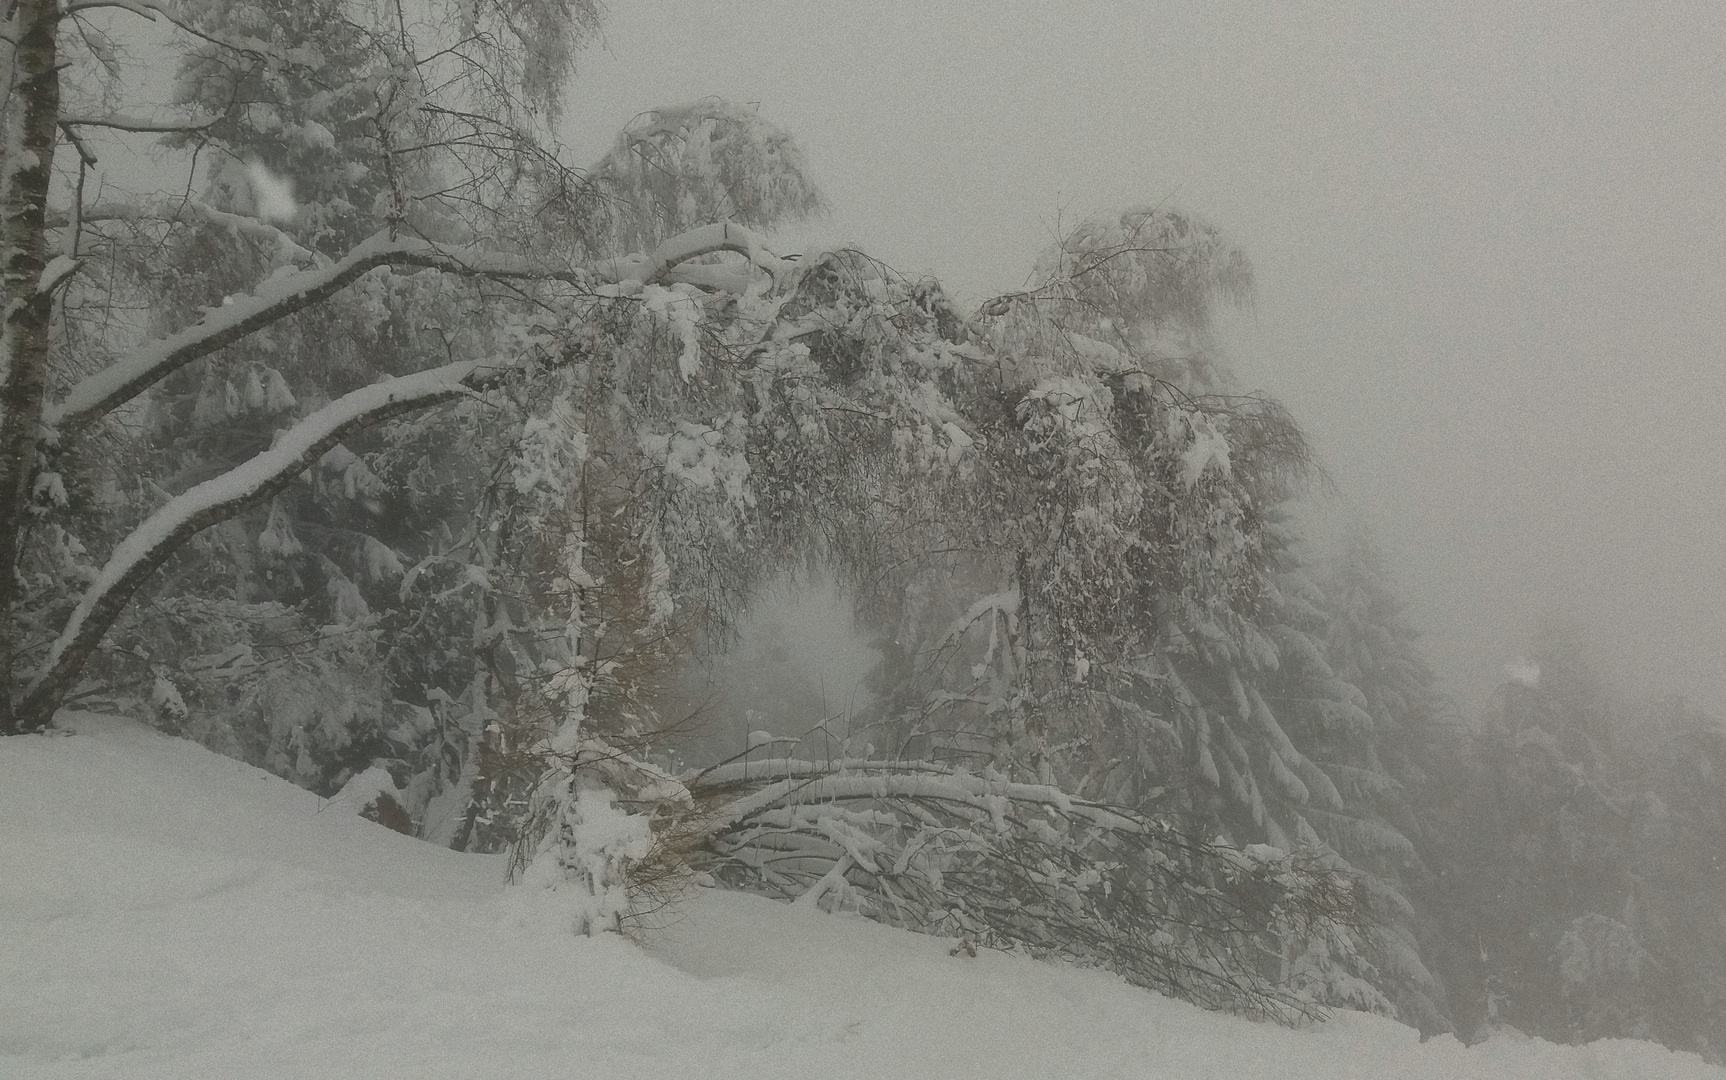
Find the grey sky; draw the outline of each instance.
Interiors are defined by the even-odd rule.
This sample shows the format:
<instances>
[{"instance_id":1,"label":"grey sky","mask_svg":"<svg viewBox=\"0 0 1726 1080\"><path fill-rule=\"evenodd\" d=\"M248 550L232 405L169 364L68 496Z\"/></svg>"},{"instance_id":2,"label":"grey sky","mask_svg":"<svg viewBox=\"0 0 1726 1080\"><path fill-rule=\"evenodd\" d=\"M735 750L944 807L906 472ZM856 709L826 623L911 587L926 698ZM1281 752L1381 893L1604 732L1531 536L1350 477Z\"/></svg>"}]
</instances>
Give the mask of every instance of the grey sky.
<instances>
[{"instance_id":1,"label":"grey sky","mask_svg":"<svg viewBox=\"0 0 1726 1080\"><path fill-rule=\"evenodd\" d=\"M1310 428L1344 494L1366 514L1399 569L1439 667L1472 700L1500 681L1534 620L1549 615L1579 619L1626 658L1619 674L1638 689L1683 690L1726 705L1726 364L1726 9L1716 3L1510 4L1184 4L617 2L607 25L607 50L587 54L564 130L578 161L592 161L636 111L710 94L752 102L797 137L836 209L810 239L849 239L907 272L931 270L968 301L1017 286L1060 222L1134 203L1169 201L1214 220L1247 249L1259 270L1259 305L1226 333L1245 381L1281 396Z\"/></svg>"}]
</instances>

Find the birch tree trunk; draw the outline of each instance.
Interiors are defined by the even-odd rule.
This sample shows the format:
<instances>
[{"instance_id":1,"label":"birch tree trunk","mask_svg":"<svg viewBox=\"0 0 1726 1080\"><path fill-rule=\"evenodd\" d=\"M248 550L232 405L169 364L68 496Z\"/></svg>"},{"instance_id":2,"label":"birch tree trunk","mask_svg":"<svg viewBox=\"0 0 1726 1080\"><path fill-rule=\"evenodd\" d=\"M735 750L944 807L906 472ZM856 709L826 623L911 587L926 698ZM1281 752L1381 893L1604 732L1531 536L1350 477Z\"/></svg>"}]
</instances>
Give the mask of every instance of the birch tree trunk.
<instances>
[{"instance_id":1,"label":"birch tree trunk","mask_svg":"<svg viewBox=\"0 0 1726 1080\"><path fill-rule=\"evenodd\" d=\"M46 209L59 120L60 96L56 38L60 14L55 0L16 0L12 7L10 28L15 44L4 130L0 203L0 285L4 290L4 323L0 330L0 411L0 598L0 735L20 730L12 696L14 659L18 648L13 614L20 600L17 565L28 513L47 375L52 299L42 280L46 262Z\"/></svg>"}]
</instances>

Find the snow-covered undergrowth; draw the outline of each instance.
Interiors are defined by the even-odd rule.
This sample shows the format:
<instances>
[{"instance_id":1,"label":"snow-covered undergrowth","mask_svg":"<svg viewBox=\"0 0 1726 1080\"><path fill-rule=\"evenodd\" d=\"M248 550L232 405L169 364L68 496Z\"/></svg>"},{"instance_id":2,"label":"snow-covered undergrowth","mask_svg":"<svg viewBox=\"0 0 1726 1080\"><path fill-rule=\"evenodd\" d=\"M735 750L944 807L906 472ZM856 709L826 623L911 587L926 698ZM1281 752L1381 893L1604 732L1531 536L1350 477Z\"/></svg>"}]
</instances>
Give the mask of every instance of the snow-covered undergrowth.
<instances>
[{"instance_id":1,"label":"snow-covered undergrowth","mask_svg":"<svg viewBox=\"0 0 1726 1080\"><path fill-rule=\"evenodd\" d=\"M640 947L613 936L585 940L569 933L552 893L502 885L500 859L451 853L388 831L257 770L126 722L78 716L75 735L0 739L0 1077L306 1077L889 1077L1472 1078L1726 1078L1726 1072L1651 1044L1618 1040L1573 1048L1507 1035L1468 1049L1448 1037L1420 1044L1414 1031L1375 1017L1349 1013L1301 1031L1211 1014L1128 986L1112 976L995 954L949 956L950 943L734 894L699 891Z\"/></svg>"}]
</instances>

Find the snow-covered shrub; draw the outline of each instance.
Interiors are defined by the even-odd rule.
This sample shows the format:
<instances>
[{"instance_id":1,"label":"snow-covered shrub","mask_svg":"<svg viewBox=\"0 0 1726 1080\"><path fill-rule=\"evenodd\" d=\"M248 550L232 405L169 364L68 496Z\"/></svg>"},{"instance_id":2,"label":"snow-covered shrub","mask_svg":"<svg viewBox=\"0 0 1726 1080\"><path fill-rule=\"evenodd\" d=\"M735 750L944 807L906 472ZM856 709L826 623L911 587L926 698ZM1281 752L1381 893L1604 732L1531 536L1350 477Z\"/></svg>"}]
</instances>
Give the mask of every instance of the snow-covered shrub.
<instances>
[{"instance_id":1,"label":"snow-covered shrub","mask_svg":"<svg viewBox=\"0 0 1726 1080\"><path fill-rule=\"evenodd\" d=\"M634 915L634 903L629 891L632 866L646 858L653 846L653 835L647 817L620 809L610 788L570 775L547 782L550 786L538 794L550 804L552 817L518 881L525 887L550 889L569 897L573 932L586 935L623 930L625 916Z\"/></svg>"}]
</instances>

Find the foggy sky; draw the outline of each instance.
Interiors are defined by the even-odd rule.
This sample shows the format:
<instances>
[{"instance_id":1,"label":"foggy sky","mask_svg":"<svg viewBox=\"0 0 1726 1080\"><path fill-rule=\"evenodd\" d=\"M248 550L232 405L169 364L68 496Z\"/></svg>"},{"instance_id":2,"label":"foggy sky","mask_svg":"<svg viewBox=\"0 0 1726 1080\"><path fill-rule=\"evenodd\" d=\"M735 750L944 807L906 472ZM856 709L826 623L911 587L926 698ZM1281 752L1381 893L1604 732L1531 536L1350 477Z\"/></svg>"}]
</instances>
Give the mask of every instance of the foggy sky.
<instances>
[{"instance_id":1,"label":"foggy sky","mask_svg":"<svg viewBox=\"0 0 1726 1080\"><path fill-rule=\"evenodd\" d=\"M1398 572L1433 660L1454 689L1476 703L1500 680L1540 618L1571 618L1599 636L1627 690L1690 693L1719 710L1726 704L1726 364L1726 8L1717 3L1513 4L1450 1L1422 12L1391 4L879 3L655 2L614 3L603 48L585 54L562 130L575 162L592 163L634 113L711 94L752 103L796 137L836 210L797 242L851 241L908 273L931 271L969 303L1021 286L1035 256L1065 223L1132 204L1168 202L1212 220L1248 251L1258 270L1258 304L1224 330L1234 365L1248 385L1280 396L1310 431L1347 504L1366 516Z\"/></svg>"}]
</instances>

